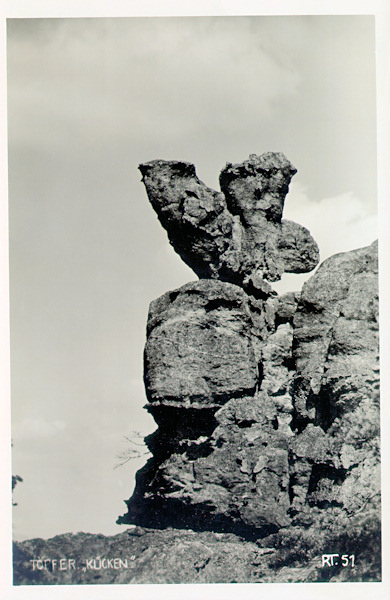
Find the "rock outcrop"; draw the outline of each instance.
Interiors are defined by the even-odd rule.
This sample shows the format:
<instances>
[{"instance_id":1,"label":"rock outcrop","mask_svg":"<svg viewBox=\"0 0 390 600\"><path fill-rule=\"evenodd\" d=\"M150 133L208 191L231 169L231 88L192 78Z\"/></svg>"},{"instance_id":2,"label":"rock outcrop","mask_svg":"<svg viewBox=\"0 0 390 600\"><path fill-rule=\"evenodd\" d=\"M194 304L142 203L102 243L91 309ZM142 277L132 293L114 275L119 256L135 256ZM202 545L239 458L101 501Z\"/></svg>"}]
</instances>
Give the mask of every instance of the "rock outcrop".
<instances>
[{"instance_id":1,"label":"rock outcrop","mask_svg":"<svg viewBox=\"0 0 390 600\"><path fill-rule=\"evenodd\" d=\"M249 540L266 540L273 546L295 538L308 547L331 551L329 545L353 528L360 540L369 529L371 546L380 529L378 306L376 245L328 258L298 293L278 297L267 282L278 280L284 271L307 272L318 263L318 249L306 228L282 219L284 200L295 169L283 155L268 153L259 157L253 155L241 165L227 165L220 175L221 193L208 189L196 176L193 164L155 160L140 166L148 196L176 251L201 279L156 299L150 306L145 353L145 384L149 409L159 428L145 440L153 456L138 474L134 494L127 503L128 511L118 522L157 528L173 527L237 534Z\"/></svg>"},{"instance_id":2,"label":"rock outcrop","mask_svg":"<svg viewBox=\"0 0 390 600\"><path fill-rule=\"evenodd\" d=\"M292 487L293 505L298 512L305 502L313 506L338 507L350 515L362 510L379 510L380 492L379 438L380 430L379 397L378 269L377 260L377 242L368 247L331 257L322 264L315 275L304 285L294 320L294 358L296 373L294 378L295 420L297 433L292 450L295 468L299 471L299 477ZM307 469L302 466L306 460Z\"/></svg>"},{"instance_id":3,"label":"rock outcrop","mask_svg":"<svg viewBox=\"0 0 390 600\"><path fill-rule=\"evenodd\" d=\"M246 286L252 279L268 291L269 287L263 280L278 281L284 271L298 273L309 272L317 265L319 258L318 247L308 231L296 223L282 219L283 208L290 181L296 170L282 153L266 153L261 156L252 155L241 164L227 164L220 176L221 193L214 191L198 179L194 165L188 162L156 160L140 165L143 180L151 203L168 235L171 245L200 278L211 278Z\"/></svg>"},{"instance_id":4,"label":"rock outcrop","mask_svg":"<svg viewBox=\"0 0 390 600\"><path fill-rule=\"evenodd\" d=\"M330 538L332 550L342 553L346 546L355 559L353 568L350 558L347 568L340 563L331 568L323 564L322 556L318 554L306 544L304 548L292 534L287 533L281 541L267 538L255 542L244 540L232 533L198 532L189 529L185 530L171 529L159 530L136 527L114 536L82 533L58 535L49 540L35 539L14 543L13 553L14 571L13 585L69 585L136 584L225 583L258 583L372 581L376 581L380 566L373 533L365 531L363 535L355 529L349 531L341 548L335 539Z\"/></svg>"},{"instance_id":5,"label":"rock outcrop","mask_svg":"<svg viewBox=\"0 0 390 600\"><path fill-rule=\"evenodd\" d=\"M170 292L151 304L148 321L145 354L145 380L147 396L153 408L161 405L187 408L219 407L231 396L253 395L258 381L258 368L251 332L253 325L248 295L238 286L217 281L202 280Z\"/></svg>"}]
</instances>

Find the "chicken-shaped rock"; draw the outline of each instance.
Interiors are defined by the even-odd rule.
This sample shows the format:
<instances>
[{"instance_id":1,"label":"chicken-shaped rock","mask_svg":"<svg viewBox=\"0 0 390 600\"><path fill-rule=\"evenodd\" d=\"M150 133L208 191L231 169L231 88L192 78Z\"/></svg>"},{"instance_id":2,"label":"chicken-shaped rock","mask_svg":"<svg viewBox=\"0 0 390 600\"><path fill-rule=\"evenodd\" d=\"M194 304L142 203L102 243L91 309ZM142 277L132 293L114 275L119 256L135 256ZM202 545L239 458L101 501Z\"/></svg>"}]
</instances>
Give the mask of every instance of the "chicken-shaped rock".
<instances>
[{"instance_id":1,"label":"chicken-shaped rock","mask_svg":"<svg viewBox=\"0 0 390 600\"><path fill-rule=\"evenodd\" d=\"M184 261L201 278L217 279L239 285L255 294L270 294L271 288L267 282L278 281L284 272L297 273L311 272L319 262L318 246L307 229L296 223L282 219L284 203L292 176L296 173L296 169L282 153L267 152L259 156L253 154L241 164L228 163L220 174L221 193L209 188L197 177L194 165L188 162L155 160L139 165L149 199L167 233L171 244Z\"/></svg>"}]
</instances>

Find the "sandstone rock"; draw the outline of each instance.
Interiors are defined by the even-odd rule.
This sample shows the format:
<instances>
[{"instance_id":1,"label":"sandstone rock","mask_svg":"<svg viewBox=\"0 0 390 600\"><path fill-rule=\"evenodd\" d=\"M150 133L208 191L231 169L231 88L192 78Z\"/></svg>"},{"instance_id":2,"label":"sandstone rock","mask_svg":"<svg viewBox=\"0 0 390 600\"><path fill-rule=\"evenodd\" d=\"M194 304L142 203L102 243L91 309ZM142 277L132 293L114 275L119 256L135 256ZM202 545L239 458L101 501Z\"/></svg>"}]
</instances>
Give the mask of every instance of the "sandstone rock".
<instances>
[{"instance_id":1,"label":"sandstone rock","mask_svg":"<svg viewBox=\"0 0 390 600\"><path fill-rule=\"evenodd\" d=\"M194 165L186 162L155 160L139 166L150 202L155 210L162 225L167 231L170 242L181 257L195 272L200 277L208 277L219 278L236 283L238 278L234 276L240 269L240 258L239 248L242 231L238 221L228 212L223 194L219 193L204 185L197 177Z\"/></svg>"},{"instance_id":2,"label":"sandstone rock","mask_svg":"<svg viewBox=\"0 0 390 600\"><path fill-rule=\"evenodd\" d=\"M292 376L291 366L293 333L291 325L288 323L279 325L274 334L270 335L262 350L262 374L261 391L269 396L277 410L277 418L278 429L283 430L285 434L289 437L293 435L290 427L293 414L293 405L290 391Z\"/></svg>"},{"instance_id":3,"label":"sandstone rock","mask_svg":"<svg viewBox=\"0 0 390 600\"><path fill-rule=\"evenodd\" d=\"M308 231L296 223L281 220L285 198L291 178L296 170L282 153L266 153L260 156L252 155L241 164L227 164L220 174L221 193L208 188L197 178L194 165L186 162L156 160L140 165L143 180L151 203L168 234L170 242L181 257L195 272L200 278L212 278L246 286L252 276L276 282L284 272L309 272L318 264L318 248Z\"/></svg>"},{"instance_id":4,"label":"sandstone rock","mask_svg":"<svg viewBox=\"0 0 390 600\"><path fill-rule=\"evenodd\" d=\"M309 232L300 225L290 221L282 221L284 203L292 176L297 172L295 168L282 153L273 153L269 152L260 156L250 155L249 159L240 164L227 164L220 174L220 187L225 196L228 209L233 215L238 215L245 231L245 242L244 252L254 258L256 266L255 271L270 281L277 281L284 272L310 272L318 263L319 255L317 246Z\"/></svg>"}]
</instances>

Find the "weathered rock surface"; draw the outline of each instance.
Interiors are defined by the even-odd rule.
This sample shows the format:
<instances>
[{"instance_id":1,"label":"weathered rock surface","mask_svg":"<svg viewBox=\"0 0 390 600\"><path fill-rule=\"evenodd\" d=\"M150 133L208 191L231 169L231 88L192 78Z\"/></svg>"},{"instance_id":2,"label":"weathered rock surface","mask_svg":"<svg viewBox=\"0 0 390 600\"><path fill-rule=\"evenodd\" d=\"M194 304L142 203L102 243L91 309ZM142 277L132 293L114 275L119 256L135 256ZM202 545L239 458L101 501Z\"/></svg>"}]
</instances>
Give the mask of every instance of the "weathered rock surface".
<instances>
[{"instance_id":1,"label":"weathered rock surface","mask_svg":"<svg viewBox=\"0 0 390 600\"><path fill-rule=\"evenodd\" d=\"M143 180L151 203L167 233L172 246L200 278L212 278L246 286L252 276L261 284L260 291L265 287L263 280L278 281L283 272L309 272L318 264L319 254L317 245L305 228L293 222L281 220L285 198L290 181L296 170L282 153L269 153L260 156L252 155L241 164L227 164L220 174L221 192L213 191L197 178L194 165L188 162L156 160L140 165Z\"/></svg>"},{"instance_id":2,"label":"weathered rock surface","mask_svg":"<svg viewBox=\"0 0 390 600\"><path fill-rule=\"evenodd\" d=\"M276 281L285 272L309 272L318 263L318 248L306 229L282 218L284 202L295 169L283 154L267 153L236 165L227 164L220 176L221 193L208 188L197 178L193 164L181 162L153 161L140 166L148 196L176 251L201 279L165 294L150 305L144 360L147 407L159 428L144 440L153 456L137 474L135 490L119 523L141 526L117 536L66 535L47 540L30 540L15 545L15 583L146 583L352 581L380 581L380 499L378 285L377 244L326 259L299 292L278 297L267 281ZM58 560L65 556L80 568L32 569L35 557ZM322 555L339 553L339 561L331 567L323 563Z\"/></svg>"},{"instance_id":3,"label":"weathered rock surface","mask_svg":"<svg viewBox=\"0 0 390 600\"><path fill-rule=\"evenodd\" d=\"M376 550L380 532L372 523L368 523L365 529L355 525L347 531L343 537L327 536L332 553L354 555L354 568L349 561L348 567L342 567L341 562L331 568L322 565L322 541L313 534L299 534L293 530L285 530L282 538L278 533L256 542L246 541L233 534L169 529L161 530L145 529L138 527L114 536L107 536L82 533L60 535L48 540L36 539L14 543L14 585L137 584L222 583L256 583L374 581L380 580L380 558Z\"/></svg>"},{"instance_id":4,"label":"weathered rock surface","mask_svg":"<svg viewBox=\"0 0 390 600\"><path fill-rule=\"evenodd\" d=\"M258 367L251 335L252 321L248 295L240 287L223 282L202 280L184 286L178 290L166 294L151 304L149 313L145 354L145 383L148 400L154 405L188 406L199 407L206 406L215 407L221 405L232 396L253 395L258 381Z\"/></svg>"},{"instance_id":5,"label":"weathered rock surface","mask_svg":"<svg viewBox=\"0 0 390 600\"><path fill-rule=\"evenodd\" d=\"M368 247L331 257L322 264L315 275L304 285L294 320L294 354L296 373L294 377L295 421L297 432L292 449L293 461L292 476L295 481L292 487L293 505L299 513L304 503L317 507L340 509L350 515L363 511L372 511L379 516L380 492L380 467L379 358L377 242Z\"/></svg>"},{"instance_id":6,"label":"weathered rock surface","mask_svg":"<svg viewBox=\"0 0 390 600\"><path fill-rule=\"evenodd\" d=\"M304 284L297 312L294 319L295 356L297 373L308 381L313 392L317 393L323 383L324 372L330 369L341 370L341 375L346 377L350 373L350 384L356 378L351 368L358 371L365 365L369 372L378 352L378 268L377 241L370 246L353 251L336 255L328 259L320 266L315 275ZM376 393L367 388L367 381L363 388L371 396ZM356 357L365 353L356 365ZM335 359L338 366L333 365ZM345 368L341 367L343 361Z\"/></svg>"},{"instance_id":7,"label":"weathered rock surface","mask_svg":"<svg viewBox=\"0 0 390 600\"><path fill-rule=\"evenodd\" d=\"M288 439L293 435L290 426L293 410L292 400L289 391L291 372L288 364L292 357L291 297L285 302L273 295L264 301L248 295L242 288L225 282L201 280L164 295L152 303L149 312L145 353L145 381L150 411L158 424L158 430L145 441L154 456L138 474L136 491L128 504L129 512L123 521L149 526L213 527L216 531L236 531L250 536L276 530L288 523L289 493ZM274 325L280 311L279 325Z\"/></svg>"},{"instance_id":8,"label":"weathered rock surface","mask_svg":"<svg viewBox=\"0 0 390 600\"><path fill-rule=\"evenodd\" d=\"M202 279L169 293L152 303L149 313L145 354L145 383L149 408L159 429L145 440L153 456L138 474L134 494L127 503L128 511L118 522L158 528L174 527L237 533L247 539L290 539L298 534L308 541L315 537L325 545L355 523L357 515L364 514L357 537L369 521L379 528L380 512L377 246L373 246L330 257L304 286L301 294L287 294L279 299L268 283L279 279L284 271L303 272L312 270L318 262L318 248L307 230L292 222L282 220L284 201L295 169L283 154L267 153L234 165L228 163L220 175L221 194L208 188L197 178L193 164L155 160L140 166L148 196L175 249Z\"/></svg>"},{"instance_id":9,"label":"weathered rock surface","mask_svg":"<svg viewBox=\"0 0 390 600\"><path fill-rule=\"evenodd\" d=\"M289 523L287 512L290 505L288 487L289 479L288 446L285 432L274 430L278 412L268 398L258 396L230 400L216 412L196 409L187 414L182 409L165 415L166 422L159 421L159 430L145 441L154 455L137 475L137 485L133 496L128 503L128 514L118 522L133 522L144 526L165 527L191 527L199 530L232 531L252 539L275 531Z\"/></svg>"},{"instance_id":10,"label":"weathered rock surface","mask_svg":"<svg viewBox=\"0 0 390 600\"><path fill-rule=\"evenodd\" d=\"M128 513L118 521L153 527L176 527L237 533L247 539L261 539L271 535L283 536L304 529L308 538L321 540L326 547L329 535L338 536L350 528L357 516L363 513L363 530L368 519L379 528L380 512L379 444L378 317L376 244L370 247L332 257L325 262L305 285L301 294L271 295L265 300L258 299L233 284L205 280L188 284L152 303L149 318L145 359L149 409L158 424L158 430L145 440L153 456L138 474L135 492L128 502Z\"/></svg>"}]
</instances>

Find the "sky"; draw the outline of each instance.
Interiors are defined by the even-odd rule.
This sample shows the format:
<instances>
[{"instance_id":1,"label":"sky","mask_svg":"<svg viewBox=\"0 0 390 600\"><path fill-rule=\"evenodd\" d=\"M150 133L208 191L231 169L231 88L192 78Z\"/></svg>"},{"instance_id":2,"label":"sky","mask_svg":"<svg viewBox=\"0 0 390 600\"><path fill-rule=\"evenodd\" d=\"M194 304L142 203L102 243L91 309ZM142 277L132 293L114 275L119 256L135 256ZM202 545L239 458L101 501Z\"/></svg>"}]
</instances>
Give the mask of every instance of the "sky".
<instances>
[{"instance_id":1,"label":"sky","mask_svg":"<svg viewBox=\"0 0 390 600\"><path fill-rule=\"evenodd\" d=\"M373 16L266 17L7 19L10 300L13 472L23 478L14 491L14 538L50 537L63 532L119 533L126 527L115 524L133 490L135 472L145 463L146 455L118 467L133 431L149 434L156 426L145 410L142 361L148 305L154 298L197 278L170 246L144 191L137 164L156 158L186 160L194 163L200 180L218 190L218 174L227 162L242 162L252 153L282 151L298 170L286 199L284 216L307 227L320 246L321 258L370 244L377 236L375 49ZM281 292L300 289L306 276L286 275L274 288Z\"/></svg>"}]
</instances>

